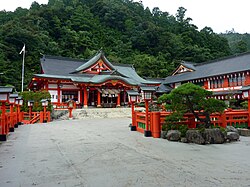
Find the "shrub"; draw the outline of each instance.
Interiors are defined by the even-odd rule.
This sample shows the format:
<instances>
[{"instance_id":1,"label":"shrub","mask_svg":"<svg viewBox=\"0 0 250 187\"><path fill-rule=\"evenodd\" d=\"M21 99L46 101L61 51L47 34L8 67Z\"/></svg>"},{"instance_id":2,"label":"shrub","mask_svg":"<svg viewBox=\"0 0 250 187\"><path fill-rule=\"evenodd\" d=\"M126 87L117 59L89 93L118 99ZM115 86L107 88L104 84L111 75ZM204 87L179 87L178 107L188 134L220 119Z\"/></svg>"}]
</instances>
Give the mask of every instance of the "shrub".
<instances>
[{"instance_id":1,"label":"shrub","mask_svg":"<svg viewBox=\"0 0 250 187\"><path fill-rule=\"evenodd\" d=\"M164 123L162 126L162 131L166 131L167 129L167 125Z\"/></svg>"},{"instance_id":2,"label":"shrub","mask_svg":"<svg viewBox=\"0 0 250 187\"><path fill-rule=\"evenodd\" d=\"M21 110L27 112L29 111L28 102L28 100L33 100L34 102L34 106L33 104L32 111L35 112L42 111L43 109L41 102L42 99L46 99L50 100L51 97L49 92L47 91L39 91L33 92L29 91L25 91L20 94L22 97L24 101ZM52 106L50 101L49 104L47 108L48 111L52 111Z\"/></svg>"},{"instance_id":3,"label":"shrub","mask_svg":"<svg viewBox=\"0 0 250 187\"><path fill-rule=\"evenodd\" d=\"M240 104L244 109L248 109L248 101L245 101Z\"/></svg>"},{"instance_id":4,"label":"shrub","mask_svg":"<svg viewBox=\"0 0 250 187\"><path fill-rule=\"evenodd\" d=\"M187 129L188 131L188 126L186 125L179 125L178 129L181 133L181 137L185 137L186 135Z\"/></svg>"}]
</instances>

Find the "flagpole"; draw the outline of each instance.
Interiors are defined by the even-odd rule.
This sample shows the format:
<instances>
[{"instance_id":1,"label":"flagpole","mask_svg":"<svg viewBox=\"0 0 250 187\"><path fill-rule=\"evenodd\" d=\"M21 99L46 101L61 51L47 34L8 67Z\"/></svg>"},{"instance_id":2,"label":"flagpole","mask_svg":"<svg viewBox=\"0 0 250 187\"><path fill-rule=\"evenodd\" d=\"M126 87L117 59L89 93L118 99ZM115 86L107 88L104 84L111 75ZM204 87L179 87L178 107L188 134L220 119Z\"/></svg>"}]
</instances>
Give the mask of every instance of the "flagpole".
<instances>
[{"instance_id":1,"label":"flagpole","mask_svg":"<svg viewBox=\"0 0 250 187\"><path fill-rule=\"evenodd\" d=\"M24 83L24 67L25 53L25 43L24 45L23 56L22 69L22 86L21 90L23 93Z\"/></svg>"}]
</instances>

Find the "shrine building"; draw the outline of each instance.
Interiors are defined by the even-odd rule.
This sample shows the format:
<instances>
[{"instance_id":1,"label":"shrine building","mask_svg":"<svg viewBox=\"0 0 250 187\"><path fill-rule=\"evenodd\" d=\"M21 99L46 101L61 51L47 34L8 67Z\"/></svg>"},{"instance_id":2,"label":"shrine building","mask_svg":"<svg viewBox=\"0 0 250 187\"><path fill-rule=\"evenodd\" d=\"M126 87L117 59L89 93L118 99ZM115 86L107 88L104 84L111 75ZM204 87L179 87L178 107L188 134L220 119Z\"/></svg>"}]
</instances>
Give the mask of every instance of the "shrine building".
<instances>
[{"instance_id":1,"label":"shrine building","mask_svg":"<svg viewBox=\"0 0 250 187\"><path fill-rule=\"evenodd\" d=\"M250 52L245 53L216 60L203 63L199 63L183 62L175 69L171 76L166 77L162 84L171 87L172 89L176 88L180 85L189 82L199 85L206 89L206 90L213 91L213 97L222 100L226 100L234 98L238 100L242 99L242 90L250 85Z\"/></svg>"},{"instance_id":2,"label":"shrine building","mask_svg":"<svg viewBox=\"0 0 250 187\"><path fill-rule=\"evenodd\" d=\"M95 56L88 60L70 59L71 58L48 56L44 56L40 59L41 65L41 74L35 74L27 87L31 90L47 90L51 96L51 101L54 107L64 107L67 105L67 101L73 99L78 107L86 107L90 106L101 107L116 107L128 105L128 96L126 90L140 90L140 86L158 86L161 84L155 81L145 80L138 75L132 65L112 63L107 59L102 51L99 51Z\"/></svg>"}]
</instances>

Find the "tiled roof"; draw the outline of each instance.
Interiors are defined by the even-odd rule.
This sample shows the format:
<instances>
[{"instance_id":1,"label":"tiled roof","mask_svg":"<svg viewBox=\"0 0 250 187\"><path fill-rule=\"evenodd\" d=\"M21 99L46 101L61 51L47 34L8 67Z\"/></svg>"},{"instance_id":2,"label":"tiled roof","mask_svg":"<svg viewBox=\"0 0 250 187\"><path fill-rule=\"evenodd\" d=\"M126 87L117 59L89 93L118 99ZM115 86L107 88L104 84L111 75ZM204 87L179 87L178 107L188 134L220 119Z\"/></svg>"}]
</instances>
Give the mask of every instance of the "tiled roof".
<instances>
[{"instance_id":1,"label":"tiled roof","mask_svg":"<svg viewBox=\"0 0 250 187\"><path fill-rule=\"evenodd\" d=\"M153 84L161 84L157 81L152 81L146 80L142 78L137 74L135 70L131 65L121 64L111 64L101 52L91 59L87 61L67 58L61 57L48 56L44 56L41 60L42 69L44 74L36 74L33 76L39 77L50 78L63 79L72 80L73 82L92 83L100 83L104 82L108 80L120 80L125 82L130 85ZM94 63L101 58L112 68L112 72L104 72L99 75L84 73L76 73L76 71L80 71L90 66Z\"/></svg>"},{"instance_id":2,"label":"tiled roof","mask_svg":"<svg viewBox=\"0 0 250 187\"><path fill-rule=\"evenodd\" d=\"M77 72L88 69L90 67L96 63L99 59L102 59L111 70L114 70L114 67L108 60L104 55L102 51L99 51L96 55L85 63L83 64L77 68L76 69L75 71Z\"/></svg>"},{"instance_id":3,"label":"tiled roof","mask_svg":"<svg viewBox=\"0 0 250 187\"><path fill-rule=\"evenodd\" d=\"M246 53L244 53L237 56L231 56L226 58L220 59L217 60L204 63L198 63L193 65L195 69L195 71L191 72L187 72L179 74L172 76L166 77L165 81L165 85L166 84L185 81L198 79L221 75L224 75L237 72L242 72L248 70L250 70L250 52Z\"/></svg>"}]
</instances>

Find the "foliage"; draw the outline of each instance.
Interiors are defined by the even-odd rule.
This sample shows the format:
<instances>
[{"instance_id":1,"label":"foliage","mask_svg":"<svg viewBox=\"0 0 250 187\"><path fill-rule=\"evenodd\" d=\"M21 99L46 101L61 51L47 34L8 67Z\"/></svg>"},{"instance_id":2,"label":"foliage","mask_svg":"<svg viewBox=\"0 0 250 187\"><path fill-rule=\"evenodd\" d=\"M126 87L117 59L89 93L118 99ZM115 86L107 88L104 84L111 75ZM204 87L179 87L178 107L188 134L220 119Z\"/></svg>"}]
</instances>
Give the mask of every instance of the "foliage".
<instances>
[{"instance_id":1,"label":"foliage","mask_svg":"<svg viewBox=\"0 0 250 187\"><path fill-rule=\"evenodd\" d=\"M244 109L248 109L248 101L245 101L241 103L241 105Z\"/></svg>"},{"instance_id":2,"label":"foliage","mask_svg":"<svg viewBox=\"0 0 250 187\"><path fill-rule=\"evenodd\" d=\"M225 33L219 35L227 39L232 52L232 53L236 54L238 53L242 53L248 51L250 51L250 35L249 33L241 34L238 33L233 30L232 31L228 31Z\"/></svg>"},{"instance_id":3,"label":"foliage","mask_svg":"<svg viewBox=\"0 0 250 187\"><path fill-rule=\"evenodd\" d=\"M27 51L25 61L25 86L26 88L34 73L40 73L40 64L39 59L42 54L56 55L76 58L87 59L94 54L102 47L110 61L118 63L133 64L140 76L151 77L165 77L170 74L181 60L192 61L197 63L229 55L231 53L228 43L226 39L213 32L212 28L206 27L200 31L192 23L192 19L186 16L186 9L180 6L175 17L167 12L163 12L157 7L151 11L144 7L142 3L128 0L49 0L48 4L41 5L34 1L29 9L18 8L13 12L0 11L0 73L4 73L1 77L1 82L3 85L10 83L20 90L21 86L21 75L22 57L19 53L25 42Z\"/></svg>"},{"instance_id":4,"label":"foliage","mask_svg":"<svg viewBox=\"0 0 250 187\"><path fill-rule=\"evenodd\" d=\"M163 124L162 127L162 131L177 130L181 132L181 137L185 137L186 135L187 129L188 131L188 127L187 125L177 124L167 122Z\"/></svg>"},{"instance_id":5,"label":"foliage","mask_svg":"<svg viewBox=\"0 0 250 187\"><path fill-rule=\"evenodd\" d=\"M28 112L29 110L28 104L28 100L33 100L34 102L34 106L32 107L32 111L34 112L43 111L43 108L41 102L42 99L48 99L48 101L51 97L49 92L45 91L41 91L33 92L29 91L25 91L20 94L22 97L24 101L24 103L21 109L23 111ZM52 106L50 102L49 103L47 110L52 111Z\"/></svg>"},{"instance_id":6,"label":"foliage","mask_svg":"<svg viewBox=\"0 0 250 187\"><path fill-rule=\"evenodd\" d=\"M160 97L159 100L163 102L166 102L166 108L172 110L174 116L182 116L186 113L192 113L200 122L205 123L205 127L208 128L211 126L210 114L216 112L223 112L226 107L225 103L223 101L217 100L213 98L209 98L212 96L212 92L206 90L197 85L195 85L191 83L185 83L177 88L173 90L172 90L170 94L166 94ZM205 116L205 118L200 118L199 114Z\"/></svg>"}]
</instances>

